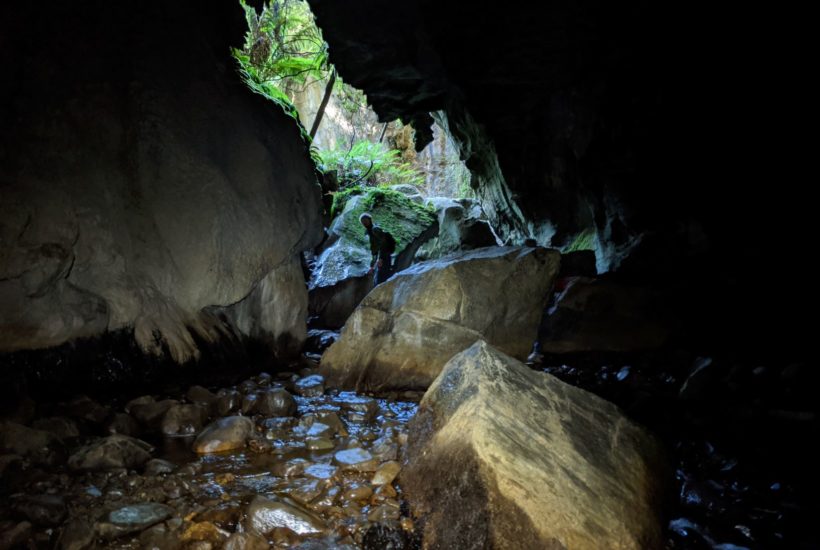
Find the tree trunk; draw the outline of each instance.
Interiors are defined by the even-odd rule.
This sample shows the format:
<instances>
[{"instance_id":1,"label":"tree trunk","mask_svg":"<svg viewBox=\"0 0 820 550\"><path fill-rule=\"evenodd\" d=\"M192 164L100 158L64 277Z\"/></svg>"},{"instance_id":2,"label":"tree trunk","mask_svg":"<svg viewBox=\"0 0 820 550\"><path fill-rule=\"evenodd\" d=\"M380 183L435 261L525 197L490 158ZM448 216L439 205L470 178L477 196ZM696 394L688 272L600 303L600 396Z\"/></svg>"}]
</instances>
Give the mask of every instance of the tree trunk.
<instances>
[{"instance_id":1,"label":"tree trunk","mask_svg":"<svg viewBox=\"0 0 820 550\"><path fill-rule=\"evenodd\" d=\"M322 119L327 105L331 96L336 77L335 66L331 72L330 78L326 87L323 99L315 116L311 129L309 133L311 140L313 140L318 130L319 125Z\"/></svg>"}]
</instances>

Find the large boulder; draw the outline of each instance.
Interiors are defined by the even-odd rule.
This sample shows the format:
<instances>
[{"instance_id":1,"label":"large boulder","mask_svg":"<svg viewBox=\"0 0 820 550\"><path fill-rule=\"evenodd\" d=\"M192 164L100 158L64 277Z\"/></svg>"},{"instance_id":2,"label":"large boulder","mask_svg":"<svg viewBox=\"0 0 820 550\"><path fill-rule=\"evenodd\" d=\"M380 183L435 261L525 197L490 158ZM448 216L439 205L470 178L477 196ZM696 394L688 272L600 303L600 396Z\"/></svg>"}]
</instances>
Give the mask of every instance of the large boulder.
<instances>
[{"instance_id":1,"label":"large boulder","mask_svg":"<svg viewBox=\"0 0 820 550\"><path fill-rule=\"evenodd\" d=\"M320 191L307 146L294 120L243 85L228 47L241 44L246 27L240 5L215 6L206 11L193 1L170 4L150 2L130 11L103 9L91 4L50 6L45 10L23 5L0 20L2 42L25 44L26 57L13 55L4 46L0 58L14 76L15 86L0 89L0 145L0 323L0 351L43 348L121 328L132 328L143 350L159 353L165 348L179 362L198 356L198 341L212 342L225 333L218 319L202 311L205 307L233 305L249 295L263 278L321 239ZM304 318L293 315L294 326L276 326L275 332L303 335ZM31 40L26 30L34 22L49 40Z\"/></svg>"},{"instance_id":2,"label":"large boulder","mask_svg":"<svg viewBox=\"0 0 820 550\"><path fill-rule=\"evenodd\" d=\"M530 353L545 303L559 268L560 253L543 248L490 247L413 265L376 288L364 299L345 326L338 341L328 349L322 359L321 368L331 386L371 390L394 388L426 388L436 377L449 359L479 338L485 339L511 355L523 359Z\"/></svg>"},{"instance_id":3,"label":"large boulder","mask_svg":"<svg viewBox=\"0 0 820 550\"><path fill-rule=\"evenodd\" d=\"M232 321L233 326L238 328L240 333L265 342L274 354L281 359L290 358L298 355L307 338L308 294L299 256L293 256L269 273L259 282L248 296L238 303L222 309Z\"/></svg>"},{"instance_id":4,"label":"large boulder","mask_svg":"<svg viewBox=\"0 0 820 550\"><path fill-rule=\"evenodd\" d=\"M151 459L152 446L146 442L130 437L116 434L95 441L79 449L69 458L68 465L72 470L85 471L101 471L125 468L130 469L138 468Z\"/></svg>"},{"instance_id":5,"label":"large boulder","mask_svg":"<svg viewBox=\"0 0 820 550\"><path fill-rule=\"evenodd\" d=\"M665 470L663 455L656 441L645 431L627 419L617 407L592 394L569 385L548 374L537 372L480 340L450 360L422 400L418 414L410 425L408 461L399 478L416 516L422 518L424 547L471 549L643 549L663 547L660 517Z\"/></svg>"},{"instance_id":6,"label":"large boulder","mask_svg":"<svg viewBox=\"0 0 820 550\"><path fill-rule=\"evenodd\" d=\"M453 199L445 197L432 197L426 200L426 204L434 208L437 216L439 229L438 236L421 246L416 256L417 260L425 260L437 258L461 250L468 250L500 244L484 216L479 203L472 199Z\"/></svg>"},{"instance_id":7,"label":"large boulder","mask_svg":"<svg viewBox=\"0 0 820 550\"><path fill-rule=\"evenodd\" d=\"M555 305L551 310L544 326L545 333L538 336L543 351L549 353L604 352L631 352L659 348L667 341L671 332L669 321L664 314L664 303L660 294L648 289L588 278L575 278L567 281L566 287L558 297Z\"/></svg>"},{"instance_id":8,"label":"large boulder","mask_svg":"<svg viewBox=\"0 0 820 550\"><path fill-rule=\"evenodd\" d=\"M406 268L411 264L419 247L437 233L436 219L432 210L415 202L403 193L392 189L378 188L369 188L344 191L350 195L328 230L328 236L314 263L310 283L310 314L319 317L322 325L333 328L340 328L362 299L373 288L372 277L368 275L371 259L369 240L358 217L365 212L370 212L376 224L388 231L396 240L396 250L394 254L394 265L396 272Z\"/></svg>"}]
</instances>

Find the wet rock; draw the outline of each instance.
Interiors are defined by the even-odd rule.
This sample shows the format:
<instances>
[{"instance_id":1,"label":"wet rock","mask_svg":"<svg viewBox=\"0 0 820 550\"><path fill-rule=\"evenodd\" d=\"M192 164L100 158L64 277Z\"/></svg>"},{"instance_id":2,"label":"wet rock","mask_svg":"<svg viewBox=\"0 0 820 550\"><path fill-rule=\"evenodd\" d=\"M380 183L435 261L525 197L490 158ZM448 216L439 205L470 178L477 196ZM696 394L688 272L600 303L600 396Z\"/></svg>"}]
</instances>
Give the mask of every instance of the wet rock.
<instances>
[{"instance_id":1,"label":"wet rock","mask_svg":"<svg viewBox=\"0 0 820 550\"><path fill-rule=\"evenodd\" d=\"M346 411L349 422L362 423L371 422L376 416L378 412L378 405L374 399L364 396L359 396L352 392L340 392L338 396L333 401Z\"/></svg>"},{"instance_id":2,"label":"wet rock","mask_svg":"<svg viewBox=\"0 0 820 550\"><path fill-rule=\"evenodd\" d=\"M295 392L304 397L315 397L323 395L325 390L324 385L324 378L320 375L311 375L297 381L295 385Z\"/></svg>"},{"instance_id":3,"label":"wet rock","mask_svg":"<svg viewBox=\"0 0 820 550\"><path fill-rule=\"evenodd\" d=\"M345 325L340 339L322 355L321 372L333 387L373 390L425 388L431 384L449 358L472 344L482 337L523 361L531 351L547 297L559 268L560 256L559 252L540 248L490 247L417 264L397 274L368 294Z\"/></svg>"},{"instance_id":4,"label":"wet rock","mask_svg":"<svg viewBox=\"0 0 820 550\"><path fill-rule=\"evenodd\" d=\"M373 494L372 488L365 484L353 483L343 492L341 497L344 502L360 502L369 501L369 500Z\"/></svg>"},{"instance_id":5,"label":"wet rock","mask_svg":"<svg viewBox=\"0 0 820 550\"><path fill-rule=\"evenodd\" d=\"M714 542L701 526L685 518L678 518L669 522L668 528L668 532L671 536L673 548L713 548Z\"/></svg>"},{"instance_id":6,"label":"wet rock","mask_svg":"<svg viewBox=\"0 0 820 550\"><path fill-rule=\"evenodd\" d=\"M395 461L398 457L398 444L393 441L390 437L383 436L372 443L371 452L376 459L381 462L390 461Z\"/></svg>"},{"instance_id":7,"label":"wet rock","mask_svg":"<svg viewBox=\"0 0 820 550\"><path fill-rule=\"evenodd\" d=\"M370 452L360 448L352 448L336 452L333 459L335 463L345 470L352 470L362 472L372 472L376 470L378 466L378 461L372 456Z\"/></svg>"},{"instance_id":8,"label":"wet rock","mask_svg":"<svg viewBox=\"0 0 820 550\"><path fill-rule=\"evenodd\" d=\"M144 395L128 401L124 407L125 412L131 413L133 408L136 406L148 404L155 403L156 401L154 397L150 395Z\"/></svg>"},{"instance_id":9,"label":"wet rock","mask_svg":"<svg viewBox=\"0 0 820 550\"><path fill-rule=\"evenodd\" d=\"M96 441L77 450L69 459L68 464L71 469L78 470L109 470L122 468L131 469L138 468L151 459L152 446L146 442L126 436L118 435L112 435Z\"/></svg>"},{"instance_id":10,"label":"wet rock","mask_svg":"<svg viewBox=\"0 0 820 550\"><path fill-rule=\"evenodd\" d=\"M390 484L385 484L377 487L374 492L374 500L377 502L381 502L387 499L394 499L397 497L397 493L394 487Z\"/></svg>"},{"instance_id":11,"label":"wet rock","mask_svg":"<svg viewBox=\"0 0 820 550\"><path fill-rule=\"evenodd\" d=\"M16 548L23 544L31 538L33 530L32 528L32 524L26 521L23 521L12 526L7 529L0 532L0 549L4 550Z\"/></svg>"},{"instance_id":12,"label":"wet rock","mask_svg":"<svg viewBox=\"0 0 820 550\"><path fill-rule=\"evenodd\" d=\"M321 480L315 479L299 479L292 482L287 491L288 495L295 501L302 505L307 505L319 496L325 487Z\"/></svg>"},{"instance_id":13,"label":"wet rock","mask_svg":"<svg viewBox=\"0 0 820 550\"><path fill-rule=\"evenodd\" d=\"M67 514L67 510L65 502L61 496L51 495L26 495L15 499L12 504L12 507L15 512L23 516L36 525L43 526L55 526L60 524L65 518Z\"/></svg>"},{"instance_id":14,"label":"wet rock","mask_svg":"<svg viewBox=\"0 0 820 550\"><path fill-rule=\"evenodd\" d=\"M141 434L141 429L137 421L127 413L115 413L106 424L105 429L108 434L118 434L133 437L137 437Z\"/></svg>"},{"instance_id":15,"label":"wet rock","mask_svg":"<svg viewBox=\"0 0 820 550\"><path fill-rule=\"evenodd\" d=\"M87 396L80 396L73 399L69 402L61 407L62 410L65 415L76 419L83 420L91 424L96 425L100 424L106 419L110 412L108 408L100 404Z\"/></svg>"},{"instance_id":16,"label":"wet rock","mask_svg":"<svg viewBox=\"0 0 820 550\"><path fill-rule=\"evenodd\" d=\"M255 411L258 401L258 393L250 393L243 396L241 403L241 411L243 415L248 415Z\"/></svg>"},{"instance_id":17,"label":"wet rock","mask_svg":"<svg viewBox=\"0 0 820 550\"><path fill-rule=\"evenodd\" d=\"M322 463L318 464L314 464L304 469L304 476L322 480L332 480L338 476L339 470L337 467L330 464L325 464Z\"/></svg>"},{"instance_id":18,"label":"wet rock","mask_svg":"<svg viewBox=\"0 0 820 550\"><path fill-rule=\"evenodd\" d=\"M76 423L71 419L64 417L51 417L35 420L32 425L32 428L48 432L54 435L59 439L63 441L72 439L78 437L80 433Z\"/></svg>"},{"instance_id":19,"label":"wet rock","mask_svg":"<svg viewBox=\"0 0 820 550\"><path fill-rule=\"evenodd\" d=\"M697 401L705 399L715 394L719 385L719 380L726 374L718 363L714 362L711 358L705 358L701 357L696 360L693 366L691 374L687 378L679 392L680 399L687 401Z\"/></svg>"},{"instance_id":20,"label":"wet rock","mask_svg":"<svg viewBox=\"0 0 820 550\"><path fill-rule=\"evenodd\" d=\"M243 512L243 507L240 502L233 501L229 501L204 511L196 515L196 521L201 522L210 522L225 530L234 531L238 523Z\"/></svg>"},{"instance_id":21,"label":"wet rock","mask_svg":"<svg viewBox=\"0 0 820 550\"><path fill-rule=\"evenodd\" d=\"M255 380L249 379L240 383L237 388L238 388L239 392L245 395L256 392L259 387L258 383Z\"/></svg>"},{"instance_id":22,"label":"wet rock","mask_svg":"<svg viewBox=\"0 0 820 550\"><path fill-rule=\"evenodd\" d=\"M207 521L191 523L184 527L181 535L180 540L184 542L200 541L209 542L215 545L220 545L231 535L226 531Z\"/></svg>"},{"instance_id":23,"label":"wet rock","mask_svg":"<svg viewBox=\"0 0 820 550\"><path fill-rule=\"evenodd\" d=\"M339 417L337 413L332 411L320 411L315 415L316 421L320 422L333 428L335 434L337 434L342 437L348 437L348 432L346 426Z\"/></svg>"},{"instance_id":24,"label":"wet rock","mask_svg":"<svg viewBox=\"0 0 820 550\"><path fill-rule=\"evenodd\" d=\"M372 485L379 485L390 484L397 476L401 469L401 465L395 461L390 461L383 464L378 468L371 481Z\"/></svg>"},{"instance_id":25,"label":"wet rock","mask_svg":"<svg viewBox=\"0 0 820 550\"><path fill-rule=\"evenodd\" d=\"M424 540L434 540L438 547L469 548L492 546L494 541L503 539L510 548L546 548L559 545L568 548L660 548L662 531L659 514L666 473L659 444L641 428L633 424L615 406L594 395L564 383L549 374L534 371L481 340L451 359L423 398L416 416L411 422L407 464L398 478L415 514L423 519ZM480 531L468 527L478 522L484 526Z\"/></svg>"},{"instance_id":26,"label":"wet rock","mask_svg":"<svg viewBox=\"0 0 820 550\"><path fill-rule=\"evenodd\" d=\"M322 494L311 503L311 508L318 511L326 511L330 508L336 506L339 502L342 491L339 486L334 485L325 489Z\"/></svg>"},{"instance_id":27,"label":"wet rock","mask_svg":"<svg viewBox=\"0 0 820 550\"><path fill-rule=\"evenodd\" d=\"M269 544L265 538L251 533L235 533L229 537L222 550L269 550Z\"/></svg>"},{"instance_id":28,"label":"wet rock","mask_svg":"<svg viewBox=\"0 0 820 550\"><path fill-rule=\"evenodd\" d=\"M0 423L0 451L18 455L31 459L34 463L49 465L58 464L64 460L64 454L63 446L59 439L53 434L45 431L33 429L14 422L4 421Z\"/></svg>"},{"instance_id":29,"label":"wet rock","mask_svg":"<svg viewBox=\"0 0 820 550\"><path fill-rule=\"evenodd\" d=\"M230 413L234 412L240 408L242 401L242 396L235 390L228 390L223 393L221 391L216 403L216 413L221 416L224 416Z\"/></svg>"},{"instance_id":30,"label":"wet rock","mask_svg":"<svg viewBox=\"0 0 820 550\"><path fill-rule=\"evenodd\" d=\"M443 197L431 197L425 202L435 209L438 220L438 236L422 246L416 254L417 261L423 261L438 258L459 251L494 246L498 244L495 236L487 221L483 217L483 213L477 202L469 199L454 199Z\"/></svg>"},{"instance_id":31,"label":"wet rock","mask_svg":"<svg viewBox=\"0 0 820 550\"><path fill-rule=\"evenodd\" d=\"M309 437L305 439L305 445L309 450L318 451L333 449L335 445L333 441L327 437Z\"/></svg>"},{"instance_id":32,"label":"wet rock","mask_svg":"<svg viewBox=\"0 0 820 550\"><path fill-rule=\"evenodd\" d=\"M143 426L147 429L152 431L159 430L164 416L171 408L178 404L178 401L169 399L157 402L149 402L141 404L136 404L130 407L129 413Z\"/></svg>"},{"instance_id":33,"label":"wet rock","mask_svg":"<svg viewBox=\"0 0 820 550\"><path fill-rule=\"evenodd\" d=\"M179 436L194 435L201 429L204 422L207 418L207 412L201 405L195 404L187 404L181 405L177 404L168 409L161 420L160 430L163 435L170 436Z\"/></svg>"},{"instance_id":34,"label":"wet rock","mask_svg":"<svg viewBox=\"0 0 820 550\"><path fill-rule=\"evenodd\" d=\"M299 458L295 458L283 463L277 463L272 467L271 472L274 475L281 477L293 477L300 476L311 463L305 459Z\"/></svg>"},{"instance_id":35,"label":"wet rock","mask_svg":"<svg viewBox=\"0 0 820 550\"><path fill-rule=\"evenodd\" d=\"M253 432L254 424L249 418L240 416L233 416L220 419L208 425L196 439L193 446L195 452L201 454L221 452L241 448L245 446L247 440Z\"/></svg>"},{"instance_id":36,"label":"wet rock","mask_svg":"<svg viewBox=\"0 0 820 550\"><path fill-rule=\"evenodd\" d=\"M84 550L92 546L95 536L94 528L90 521L84 518L75 518L68 521L61 531L57 547L61 550Z\"/></svg>"},{"instance_id":37,"label":"wet rock","mask_svg":"<svg viewBox=\"0 0 820 550\"><path fill-rule=\"evenodd\" d=\"M339 335L338 331L314 329L308 331L308 337L305 346L308 349L320 353L324 352L327 348L338 340Z\"/></svg>"},{"instance_id":38,"label":"wet rock","mask_svg":"<svg viewBox=\"0 0 820 550\"><path fill-rule=\"evenodd\" d=\"M328 438L332 437L334 434L333 428L327 425L320 422L314 422L311 426L306 433L307 437L319 438L323 437Z\"/></svg>"},{"instance_id":39,"label":"wet rock","mask_svg":"<svg viewBox=\"0 0 820 550\"><path fill-rule=\"evenodd\" d=\"M218 399L218 397L208 389L198 385L190 387L185 396L190 403L202 405L209 409L214 406Z\"/></svg>"},{"instance_id":40,"label":"wet rock","mask_svg":"<svg viewBox=\"0 0 820 550\"><path fill-rule=\"evenodd\" d=\"M168 506L157 503L143 503L123 507L110 512L105 519L97 525L97 530L101 536L107 539L113 539L125 535L142 531L173 516L173 509Z\"/></svg>"},{"instance_id":41,"label":"wet rock","mask_svg":"<svg viewBox=\"0 0 820 550\"><path fill-rule=\"evenodd\" d=\"M709 514L716 515L720 515L726 512L727 505L721 496L721 492L722 488L716 482L701 482L687 481L682 485L680 499L683 506L690 509L700 510Z\"/></svg>"},{"instance_id":42,"label":"wet rock","mask_svg":"<svg viewBox=\"0 0 820 550\"><path fill-rule=\"evenodd\" d=\"M262 421L262 425L265 430L265 436L269 439L277 439L284 440L289 438L293 435L292 432L293 427L297 424L297 420L292 417L274 417L270 418L267 418Z\"/></svg>"},{"instance_id":43,"label":"wet rock","mask_svg":"<svg viewBox=\"0 0 820 550\"><path fill-rule=\"evenodd\" d=\"M321 518L307 510L290 503L273 501L257 496L250 503L246 512L246 529L250 532L263 535L267 534L278 528L288 529L299 535L313 535L322 533L326 530L326 526Z\"/></svg>"},{"instance_id":44,"label":"wet rock","mask_svg":"<svg viewBox=\"0 0 820 550\"><path fill-rule=\"evenodd\" d=\"M147 476L157 476L159 475L173 473L177 468L176 464L166 460L160 459L151 459L145 464L144 473Z\"/></svg>"},{"instance_id":45,"label":"wet rock","mask_svg":"<svg viewBox=\"0 0 820 550\"><path fill-rule=\"evenodd\" d=\"M408 536L402 529L378 524L369 527L362 539L362 550L383 550L387 549L400 550L404 550L410 547L410 541Z\"/></svg>"},{"instance_id":46,"label":"wet rock","mask_svg":"<svg viewBox=\"0 0 820 550\"><path fill-rule=\"evenodd\" d=\"M293 416L297 410L297 406L293 397L284 388L276 388L270 390L264 391L257 394L258 399L254 412L264 416L271 416L286 417Z\"/></svg>"},{"instance_id":47,"label":"wet rock","mask_svg":"<svg viewBox=\"0 0 820 550\"><path fill-rule=\"evenodd\" d=\"M171 526L171 521L167 521L169 522L156 524L142 532L139 537L139 548L142 550L176 550L182 547L182 543L179 538L179 526Z\"/></svg>"},{"instance_id":48,"label":"wet rock","mask_svg":"<svg viewBox=\"0 0 820 550\"><path fill-rule=\"evenodd\" d=\"M22 475L26 467L26 462L20 455L12 454L0 455L0 494L8 494L16 492L18 487L24 483L26 479Z\"/></svg>"},{"instance_id":49,"label":"wet rock","mask_svg":"<svg viewBox=\"0 0 820 550\"><path fill-rule=\"evenodd\" d=\"M397 501L392 504L383 504L372 508L368 514L368 521L375 523L381 523L391 521L397 521L400 516L400 511Z\"/></svg>"}]
</instances>

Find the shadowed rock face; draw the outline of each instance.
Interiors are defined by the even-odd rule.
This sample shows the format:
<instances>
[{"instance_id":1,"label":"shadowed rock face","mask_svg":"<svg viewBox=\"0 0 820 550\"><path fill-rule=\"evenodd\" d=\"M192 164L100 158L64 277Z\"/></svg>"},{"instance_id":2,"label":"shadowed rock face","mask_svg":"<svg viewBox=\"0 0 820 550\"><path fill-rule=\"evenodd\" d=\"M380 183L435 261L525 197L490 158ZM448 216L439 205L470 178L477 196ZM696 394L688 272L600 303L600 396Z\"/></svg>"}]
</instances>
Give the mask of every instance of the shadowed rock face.
<instances>
[{"instance_id":1,"label":"shadowed rock face","mask_svg":"<svg viewBox=\"0 0 820 550\"><path fill-rule=\"evenodd\" d=\"M281 265L292 265L298 252L316 244L320 236L320 194L307 149L294 122L265 100L249 92L239 78L228 47L241 43L244 23L239 5L213 2L145 3L127 8L88 1L69 5L53 2L43 6L19 5L0 21L3 64L14 83L0 91L0 240L0 351L44 347L129 326L144 349L157 352L164 346L178 362L198 355L195 337L212 342L223 330L214 318L201 312L208 306L228 306L244 299L264 277ZM301 283L283 290L304 314L242 323L250 334L267 333L274 339L290 333L300 343L305 337L306 288ZM257 311L271 302L260 287ZM241 318L254 306L246 302Z\"/></svg>"},{"instance_id":2,"label":"shadowed rock face","mask_svg":"<svg viewBox=\"0 0 820 550\"><path fill-rule=\"evenodd\" d=\"M423 521L425 548L573 549L590 548L637 549L661 547L660 506L666 474L658 444L643 430L629 421L614 405L541 372L536 372L481 341L452 358L426 393L409 434L408 463L400 475L400 482L406 487L414 514Z\"/></svg>"},{"instance_id":3,"label":"shadowed rock face","mask_svg":"<svg viewBox=\"0 0 820 550\"><path fill-rule=\"evenodd\" d=\"M803 285L777 285L776 297L761 305L760 292L784 278L782 262L766 260L774 250L782 259L806 255L805 235L814 234L814 204L801 172L789 172L793 161L812 157L793 149L795 141L772 138L800 134L792 128L774 127L773 121L803 120L798 112L783 113L801 102L771 100L780 93L799 94L799 86L783 87L777 76L783 65L762 67L763 61L789 58L789 53L771 54L780 41L761 42L744 31L758 26L735 25L735 10L713 6L708 10L680 10L670 4L633 0L623 3L583 0L511 1L483 10L456 0L414 0L387 4L373 0L350 3L316 0L310 1L330 48L331 57L344 81L364 90L381 119L412 121L422 146L431 113L438 110L474 176L473 182L491 224L501 238L520 244L522 236L536 237L541 245L564 246L583 228L595 229L599 273L616 269L628 280L669 287L680 300L676 311L695 332L689 337L715 347L760 349L761 342L775 355L798 347L807 356L812 338L808 324L758 322L762 319L795 319L794 304L806 302Z\"/></svg>"},{"instance_id":4,"label":"shadowed rock face","mask_svg":"<svg viewBox=\"0 0 820 550\"><path fill-rule=\"evenodd\" d=\"M664 107L657 102L667 89L667 67L677 63L661 10L644 1L617 5L598 1L511 2L491 9L471 9L456 1L415 0L387 6L370 0L347 6L325 0L311 2L340 73L348 82L364 90L383 121L399 117L414 124L419 149L432 138L429 112L442 110L442 124L449 129L475 178L473 182L484 202L489 218L504 237L535 236L546 244L557 229L553 244L563 244L563 239L585 227L597 226L603 238L619 243L632 237L629 231L644 229L631 218L630 204L624 204L624 188L648 187L659 159L654 154L664 152Z\"/></svg>"},{"instance_id":5,"label":"shadowed rock face","mask_svg":"<svg viewBox=\"0 0 820 550\"><path fill-rule=\"evenodd\" d=\"M426 388L436 377L449 358L482 337L522 360L530 352L545 302L559 268L560 256L556 251L542 248L488 247L416 264L371 291L346 323L339 340L328 349L322 358L322 369L331 385L379 390L394 388Z\"/></svg>"}]
</instances>

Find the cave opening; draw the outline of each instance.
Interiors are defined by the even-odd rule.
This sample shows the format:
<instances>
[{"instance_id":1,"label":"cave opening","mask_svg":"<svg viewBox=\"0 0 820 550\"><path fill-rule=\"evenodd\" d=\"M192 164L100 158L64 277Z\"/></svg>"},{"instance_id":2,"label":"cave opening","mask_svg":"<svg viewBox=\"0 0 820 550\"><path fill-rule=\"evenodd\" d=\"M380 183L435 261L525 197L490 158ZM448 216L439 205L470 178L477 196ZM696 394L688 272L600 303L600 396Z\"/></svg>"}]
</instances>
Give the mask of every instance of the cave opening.
<instances>
[{"instance_id":1,"label":"cave opening","mask_svg":"<svg viewBox=\"0 0 820 550\"><path fill-rule=\"evenodd\" d=\"M698 549L819 548L811 506L816 494L817 370L813 365L813 290L804 275L814 209L799 182L781 169L761 186L752 175L775 150L757 153L749 138L765 141L763 101L744 111L747 89L733 92L744 58L723 56L716 37L722 13L698 14L638 0L619 5L594 0L513 3L471 10L454 0L393 3L314 0L146 1L126 9L108 1L4 5L0 19L0 57L10 79L0 96L0 548L637 548Z\"/></svg>"}]
</instances>

